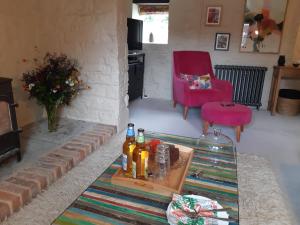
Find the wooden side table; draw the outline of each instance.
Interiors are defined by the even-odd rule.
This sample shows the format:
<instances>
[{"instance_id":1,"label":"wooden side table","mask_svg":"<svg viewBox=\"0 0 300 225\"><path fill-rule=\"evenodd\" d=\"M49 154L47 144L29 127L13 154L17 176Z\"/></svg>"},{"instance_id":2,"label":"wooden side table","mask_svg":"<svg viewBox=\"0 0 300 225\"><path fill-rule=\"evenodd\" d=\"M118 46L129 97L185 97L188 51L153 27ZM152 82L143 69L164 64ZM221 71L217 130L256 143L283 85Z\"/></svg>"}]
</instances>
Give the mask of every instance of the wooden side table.
<instances>
[{"instance_id":1,"label":"wooden side table","mask_svg":"<svg viewBox=\"0 0 300 225\"><path fill-rule=\"evenodd\" d=\"M300 81L300 67L296 68L297 67L287 66L274 66L272 81L270 95L269 94L268 110L272 111L271 112L271 115L275 115L277 105L278 95L279 95L280 83L282 79L299 79Z\"/></svg>"}]
</instances>

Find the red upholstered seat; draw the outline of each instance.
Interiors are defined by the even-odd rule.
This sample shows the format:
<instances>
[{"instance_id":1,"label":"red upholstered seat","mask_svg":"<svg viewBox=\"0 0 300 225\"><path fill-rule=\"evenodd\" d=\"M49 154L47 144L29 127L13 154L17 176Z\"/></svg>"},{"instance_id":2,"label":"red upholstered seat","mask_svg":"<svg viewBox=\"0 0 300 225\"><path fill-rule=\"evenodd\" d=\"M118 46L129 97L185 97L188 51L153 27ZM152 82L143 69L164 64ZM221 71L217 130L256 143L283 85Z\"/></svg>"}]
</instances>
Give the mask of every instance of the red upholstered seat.
<instances>
[{"instance_id":1,"label":"red upholstered seat","mask_svg":"<svg viewBox=\"0 0 300 225\"><path fill-rule=\"evenodd\" d=\"M173 51L173 94L174 106L178 103L182 104L185 108L184 115L185 120L186 118L189 107L201 107L205 103L215 101L232 101L233 89L231 83L223 80L218 80L214 75L212 68L210 56L208 52L198 51ZM186 74L197 75L201 75L210 74L211 78L212 88L210 89L201 89L191 90L187 81L182 79L180 76L181 73Z\"/></svg>"},{"instance_id":2,"label":"red upholstered seat","mask_svg":"<svg viewBox=\"0 0 300 225\"><path fill-rule=\"evenodd\" d=\"M237 140L239 143L240 137L240 132L243 131L243 126L251 122L252 116L252 110L246 106L238 104L235 104L231 106L225 106L224 108L224 103L220 102L208 102L210 103L206 103L202 106L201 113L201 117L204 123L203 133L207 133L208 125L211 124L217 124L236 127L236 132Z\"/></svg>"},{"instance_id":3,"label":"red upholstered seat","mask_svg":"<svg viewBox=\"0 0 300 225\"><path fill-rule=\"evenodd\" d=\"M251 109L246 106L238 104L234 104L234 106L223 107L221 102L212 102L208 103L207 103L202 106L201 114L201 118L206 121L212 123L230 126L234 126L243 125L247 124L251 122L252 114L252 113Z\"/></svg>"}]
</instances>

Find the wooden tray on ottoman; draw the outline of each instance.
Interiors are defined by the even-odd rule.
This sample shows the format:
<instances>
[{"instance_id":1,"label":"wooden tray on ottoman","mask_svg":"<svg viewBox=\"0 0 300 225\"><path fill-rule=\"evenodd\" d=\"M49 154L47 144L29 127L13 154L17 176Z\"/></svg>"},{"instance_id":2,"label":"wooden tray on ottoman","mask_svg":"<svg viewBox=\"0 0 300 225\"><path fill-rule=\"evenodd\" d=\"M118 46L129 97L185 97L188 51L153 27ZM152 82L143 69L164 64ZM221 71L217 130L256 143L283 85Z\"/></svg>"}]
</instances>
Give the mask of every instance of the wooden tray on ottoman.
<instances>
[{"instance_id":1,"label":"wooden tray on ottoman","mask_svg":"<svg viewBox=\"0 0 300 225\"><path fill-rule=\"evenodd\" d=\"M179 159L171 168L166 177L162 180L153 177L149 177L148 180L135 179L127 177L123 174L122 168L119 168L116 173L112 176L112 183L118 185L149 192L167 196L172 196L174 192L180 194L187 172L193 156L193 149L185 146L175 144L175 148L179 148ZM149 162L149 168L151 168L151 162Z\"/></svg>"}]
</instances>

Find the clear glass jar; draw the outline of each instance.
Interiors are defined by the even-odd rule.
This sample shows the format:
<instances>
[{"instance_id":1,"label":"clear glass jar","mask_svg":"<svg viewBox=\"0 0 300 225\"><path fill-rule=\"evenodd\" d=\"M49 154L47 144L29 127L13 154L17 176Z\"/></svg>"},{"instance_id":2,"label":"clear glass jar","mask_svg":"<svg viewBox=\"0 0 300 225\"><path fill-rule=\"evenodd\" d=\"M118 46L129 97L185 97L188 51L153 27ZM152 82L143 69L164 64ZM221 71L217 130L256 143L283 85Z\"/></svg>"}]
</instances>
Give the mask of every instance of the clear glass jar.
<instances>
[{"instance_id":1,"label":"clear glass jar","mask_svg":"<svg viewBox=\"0 0 300 225\"><path fill-rule=\"evenodd\" d=\"M223 152L224 154L229 153L234 153L234 156L236 156L236 153L234 144L232 140L227 136L221 133L221 129L214 128L213 132L208 132L206 135L202 134L199 139L199 144L200 146L204 146L209 149L209 150L217 153L221 153Z\"/></svg>"}]
</instances>

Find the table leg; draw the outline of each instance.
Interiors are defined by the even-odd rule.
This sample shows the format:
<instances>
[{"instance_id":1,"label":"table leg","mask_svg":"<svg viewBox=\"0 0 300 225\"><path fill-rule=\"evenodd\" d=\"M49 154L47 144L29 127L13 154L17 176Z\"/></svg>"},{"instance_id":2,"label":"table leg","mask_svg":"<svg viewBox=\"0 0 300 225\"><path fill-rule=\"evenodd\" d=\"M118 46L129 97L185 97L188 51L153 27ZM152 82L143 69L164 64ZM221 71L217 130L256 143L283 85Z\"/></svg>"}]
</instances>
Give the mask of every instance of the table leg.
<instances>
[{"instance_id":1,"label":"table leg","mask_svg":"<svg viewBox=\"0 0 300 225\"><path fill-rule=\"evenodd\" d=\"M244 130L244 125L241 125L241 132L245 131Z\"/></svg>"},{"instance_id":2,"label":"table leg","mask_svg":"<svg viewBox=\"0 0 300 225\"><path fill-rule=\"evenodd\" d=\"M236 126L235 131L236 129L236 138L237 142L240 142L241 130L241 126Z\"/></svg>"},{"instance_id":3,"label":"table leg","mask_svg":"<svg viewBox=\"0 0 300 225\"><path fill-rule=\"evenodd\" d=\"M275 81L274 74L272 77L271 87L269 97L268 104L268 108L266 108L270 111L271 111L273 102L274 91Z\"/></svg>"},{"instance_id":4,"label":"table leg","mask_svg":"<svg viewBox=\"0 0 300 225\"><path fill-rule=\"evenodd\" d=\"M209 122L207 121L203 121L203 134L205 134L206 136L209 126Z\"/></svg>"},{"instance_id":5,"label":"table leg","mask_svg":"<svg viewBox=\"0 0 300 225\"><path fill-rule=\"evenodd\" d=\"M279 74L276 76L274 86L273 98L272 102L271 115L275 115L277 103L278 98L279 90L281 75L280 73L281 73L280 71Z\"/></svg>"}]
</instances>

